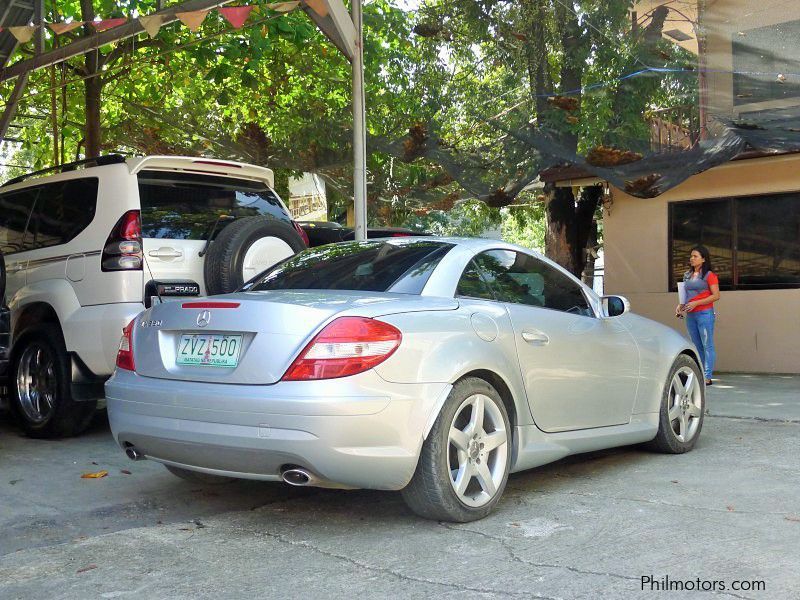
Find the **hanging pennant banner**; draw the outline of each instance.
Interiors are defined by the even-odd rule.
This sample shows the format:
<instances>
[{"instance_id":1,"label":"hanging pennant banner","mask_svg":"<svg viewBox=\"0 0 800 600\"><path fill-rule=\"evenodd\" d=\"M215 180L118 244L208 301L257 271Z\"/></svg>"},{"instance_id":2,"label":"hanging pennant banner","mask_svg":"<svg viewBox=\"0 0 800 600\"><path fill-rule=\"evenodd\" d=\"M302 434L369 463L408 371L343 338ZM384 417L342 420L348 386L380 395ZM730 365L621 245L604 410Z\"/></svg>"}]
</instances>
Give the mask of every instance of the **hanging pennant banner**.
<instances>
[{"instance_id":1,"label":"hanging pennant banner","mask_svg":"<svg viewBox=\"0 0 800 600\"><path fill-rule=\"evenodd\" d=\"M253 6L240 6L238 7L221 7L216 10L236 29L240 29L246 21L255 7Z\"/></svg>"},{"instance_id":2,"label":"hanging pennant banner","mask_svg":"<svg viewBox=\"0 0 800 600\"><path fill-rule=\"evenodd\" d=\"M288 2L282 2L270 4L267 5L268 8L274 11L284 13L289 12L295 10L299 6L300 2L298 1L292 1Z\"/></svg>"},{"instance_id":3,"label":"hanging pennant banner","mask_svg":"<svg viewBox=\"0 0 800 600\"><path fill-rule=\"evenodd\" d=\"M60 23L50 23L46 25L57 35L61 35L69 32L83 25L85 23L81 21L75 21L67 23L62 22Z\"/></svg>"},{"instance_id":4,"label":"hanging pennant banner","mask_svg":"<svg viewBox=\"0 0 800 600\"><path fill-rule=\"evenodd\" d=\"M114 18L112 19L108 19L96 21L91 22L91 25L99 32L101 32L127 23L127 18Z\"/></svg>"},{"instance_id":5,"label":"hanging pennant banner","mask_svg":"<svg viewBox=\"0 0 800 600\"><path fill-rule=\"evenodd\" d=\"M327 4L322 0L305 0L305 4L306 4L317 14L321 17L327 17L329 13Z\"/></svg>"},{"instance_id":6,"label":"hanging pennant banner","mask_svg":"<svg viewBox=\"0 0 800 600\"><path fill-rule=\"evenodd\" d=\"M139 20L142 26L151 38L155 38L164 22L164 15L152 15L150 16L140 16Z\"/></svg>"},{"instance_id":7,"label":"hanging pennant banner","mask_svg":"<svg viewBox=\"0 0 800 600\"><path fill-rule=\"evenodd\" d=\"M8 27L8 29L11 33L17 40L21 44L25 44L31 40L36 29L36 26L20 26Z\"/></svg>"},{"instance_id":8,"label":"hanging pennant banner","mask_svg":"<svg viewBox=\"0 0 800 600\"><path fill-rule=\"evenodd\" d=\"M200 11L180 12L176 12L175 14L177 18L193 32L197 31L201 26L209 11L207 10L198 10Z\"/></svg>"}]
</instances>

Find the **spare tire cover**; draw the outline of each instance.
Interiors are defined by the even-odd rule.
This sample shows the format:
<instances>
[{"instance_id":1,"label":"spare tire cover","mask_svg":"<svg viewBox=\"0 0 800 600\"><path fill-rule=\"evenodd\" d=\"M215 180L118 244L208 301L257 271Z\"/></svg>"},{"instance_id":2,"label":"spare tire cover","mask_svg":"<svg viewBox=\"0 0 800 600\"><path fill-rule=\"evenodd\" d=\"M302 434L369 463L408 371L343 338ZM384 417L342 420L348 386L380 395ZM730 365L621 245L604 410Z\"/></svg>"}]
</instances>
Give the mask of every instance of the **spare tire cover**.
<instances>
[{"instance_id":1,"label":"spare tire cover","mask_svg":"<svg viewBox=\"0 0 800 600\"><path fill-rule=\"evenodd\" d=\"M232 292L240 288L244 282L257 275L264 270L306 248L302 239L291 225L268 216L256 216L238 219L225 227L211 244L204 263L204 278L207 295L212 295Z\"/></svg>"}]
</instances>

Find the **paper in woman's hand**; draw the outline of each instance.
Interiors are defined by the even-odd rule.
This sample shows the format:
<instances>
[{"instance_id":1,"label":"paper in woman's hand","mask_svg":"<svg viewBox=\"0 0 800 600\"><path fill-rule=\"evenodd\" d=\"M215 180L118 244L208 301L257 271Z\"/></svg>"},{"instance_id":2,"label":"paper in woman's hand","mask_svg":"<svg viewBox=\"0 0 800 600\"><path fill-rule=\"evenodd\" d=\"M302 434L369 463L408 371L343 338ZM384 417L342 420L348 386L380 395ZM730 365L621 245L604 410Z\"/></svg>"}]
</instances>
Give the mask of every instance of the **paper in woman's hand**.
<instances>
[{"instance_id":1,"label":"paper in woman's hand","mask_svg":"<svg viewBox=\"0 0 800 600\"><path fill-rule=\"evenodd\" d=\"M685 284L684 282L679 282L677 285L679 300L679 305L684 305L688 302Z\"/></svg>"}]
</instances>

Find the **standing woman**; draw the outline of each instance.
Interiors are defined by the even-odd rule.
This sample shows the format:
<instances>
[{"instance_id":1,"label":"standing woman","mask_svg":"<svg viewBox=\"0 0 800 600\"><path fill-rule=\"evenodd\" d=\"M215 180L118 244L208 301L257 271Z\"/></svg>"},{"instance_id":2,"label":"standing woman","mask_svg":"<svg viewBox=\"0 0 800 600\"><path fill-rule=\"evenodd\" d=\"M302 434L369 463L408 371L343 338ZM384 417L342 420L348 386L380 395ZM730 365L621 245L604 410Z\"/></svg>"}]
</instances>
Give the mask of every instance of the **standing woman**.
<instances>
[{"instance_id":1,"label":"standing woman","mask_svg":"<svg viewBox=\"0 0 800 600\"><path fill-rule=\"evenodd\" d=\"M715 360L715 351L713 338L715 321L714 303L720 299L719 282L717 276L712 270L710 255L708 249L701 244L692 248L689 260L690 268L684 275L686 296L690 300L684 305L679 305L676 309L676 315L685 317L688 331L693 342L700 353L703 362L706 386L713 384L711 379Z\"/></svg>"}]
</instances>

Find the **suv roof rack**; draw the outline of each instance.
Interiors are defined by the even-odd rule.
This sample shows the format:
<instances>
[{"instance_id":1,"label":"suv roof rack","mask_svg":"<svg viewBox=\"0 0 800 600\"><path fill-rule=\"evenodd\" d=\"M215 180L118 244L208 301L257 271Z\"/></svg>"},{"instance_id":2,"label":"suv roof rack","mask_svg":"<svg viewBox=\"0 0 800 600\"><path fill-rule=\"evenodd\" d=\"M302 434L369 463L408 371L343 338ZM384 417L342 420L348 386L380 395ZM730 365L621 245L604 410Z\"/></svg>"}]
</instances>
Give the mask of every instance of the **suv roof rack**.
<instances>
[{"instance_id":1,"label":"suv roof rack","mask_svg":"<svg viewBox=\"0 0 800 600\"><path fill-rule=\"evenodd\" d=\"M0 187L4 187L15 184L40 175L54 173L61 173L73 171L80 167L85 168L92 166L101 166L124 163L126 159L124 156L116 154L107 155L90 158L40 170L13 178L3 183Z\"/></svg>"}]
</instances>

